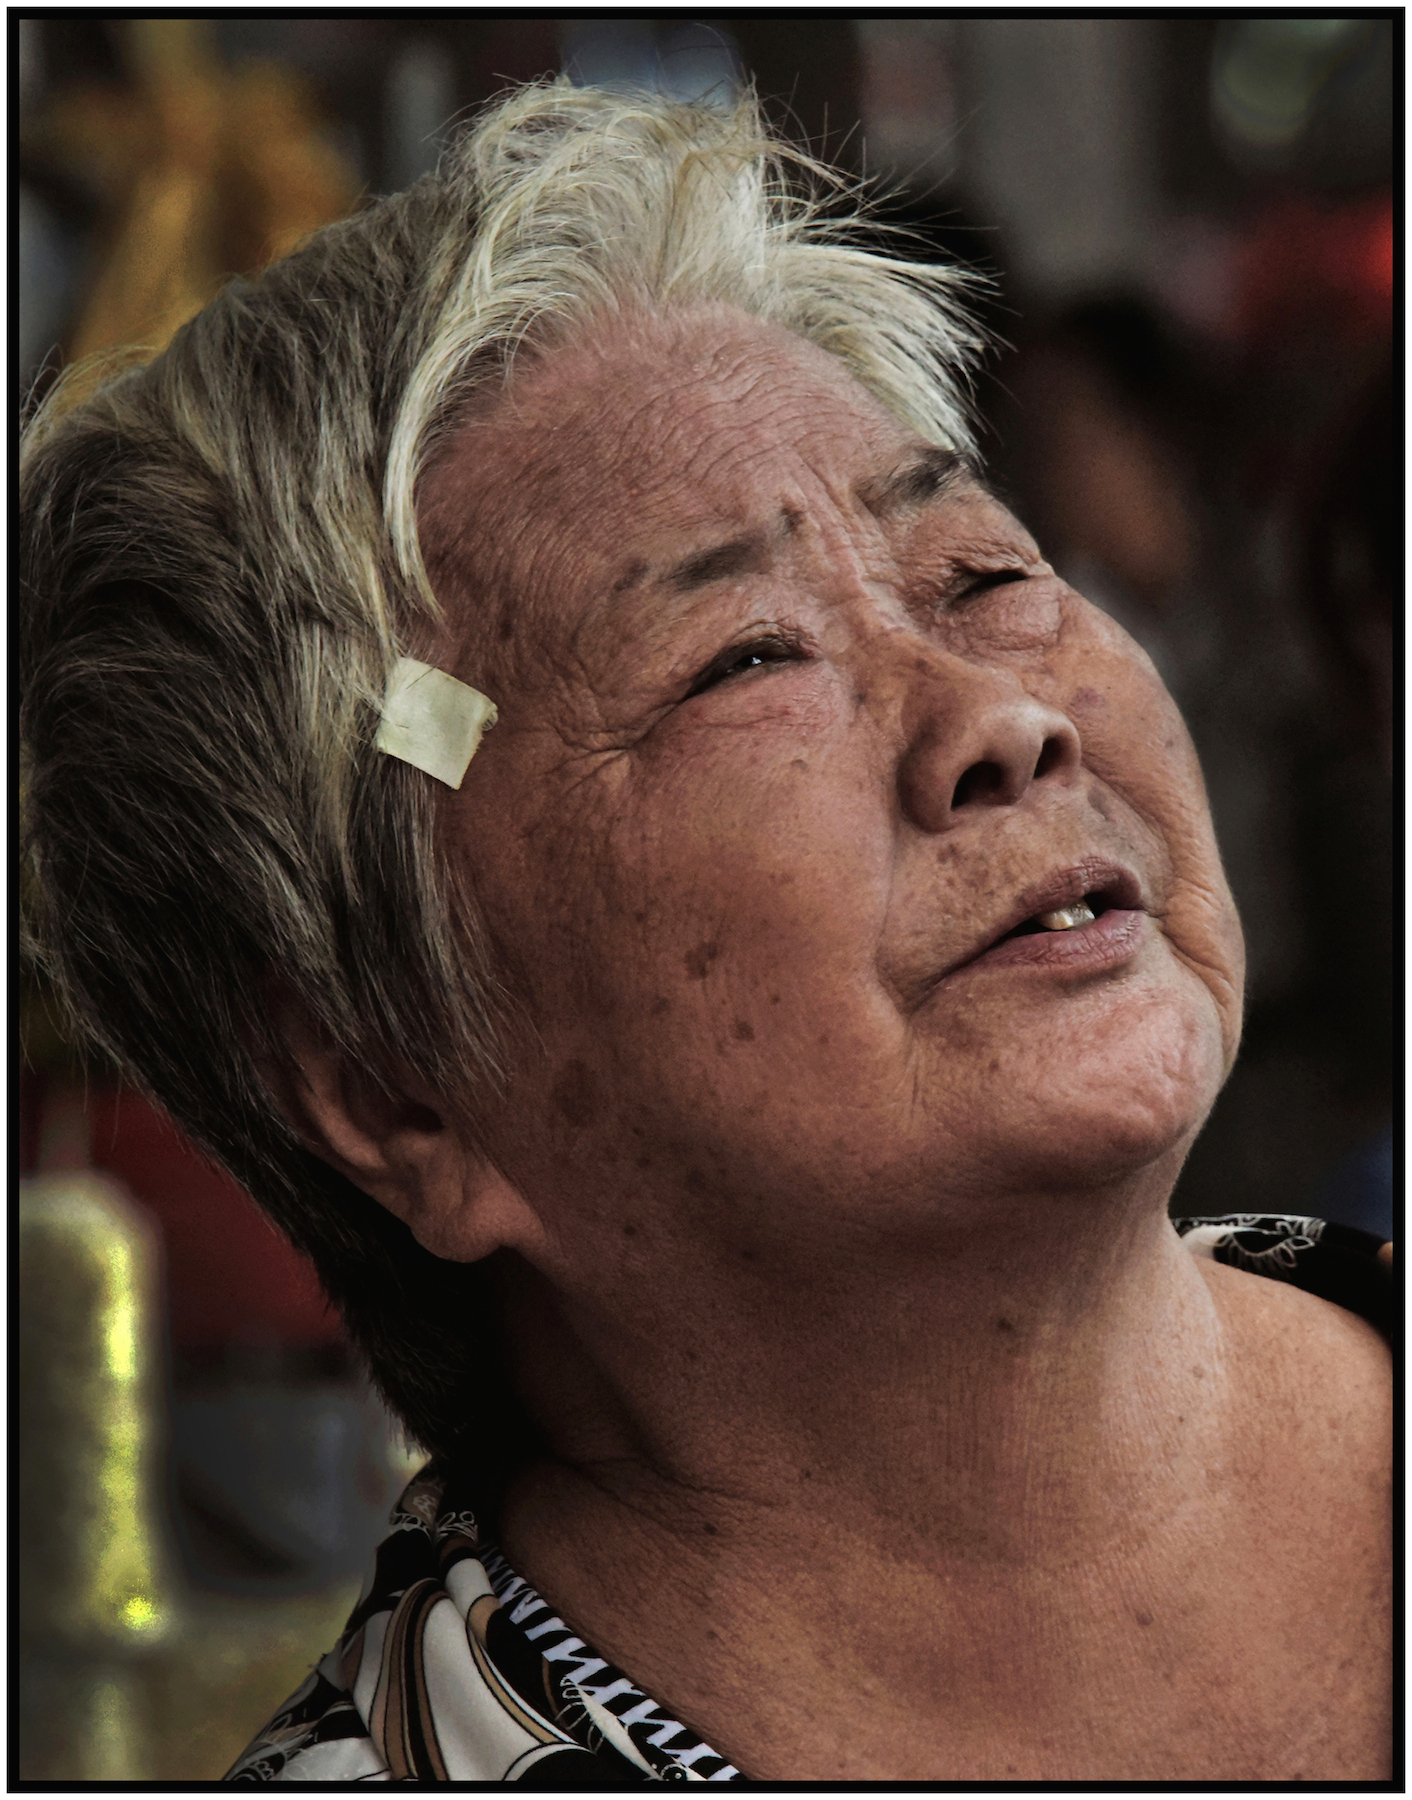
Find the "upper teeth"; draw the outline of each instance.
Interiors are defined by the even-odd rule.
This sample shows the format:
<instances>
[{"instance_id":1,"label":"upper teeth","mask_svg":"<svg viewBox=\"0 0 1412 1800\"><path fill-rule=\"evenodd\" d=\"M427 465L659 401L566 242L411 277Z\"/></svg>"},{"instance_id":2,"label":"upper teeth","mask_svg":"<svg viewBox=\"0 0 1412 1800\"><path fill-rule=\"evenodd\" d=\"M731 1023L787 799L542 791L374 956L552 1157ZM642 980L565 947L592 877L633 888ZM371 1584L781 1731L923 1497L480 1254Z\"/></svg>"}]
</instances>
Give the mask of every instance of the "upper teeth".
<instances>
[{"instance_id":1,"label":"upper teeth","mask_svg":"<svg viewBox=\"0 0 1412 1800\"><path fill-rule=\"evenodd\" d=\"M1092 922L1095 916L1085 901L1079 901L1071 906L1039 914L1036 921L1047 929L1055 931L1066 930Z\"/></svg>"}]
</instances>

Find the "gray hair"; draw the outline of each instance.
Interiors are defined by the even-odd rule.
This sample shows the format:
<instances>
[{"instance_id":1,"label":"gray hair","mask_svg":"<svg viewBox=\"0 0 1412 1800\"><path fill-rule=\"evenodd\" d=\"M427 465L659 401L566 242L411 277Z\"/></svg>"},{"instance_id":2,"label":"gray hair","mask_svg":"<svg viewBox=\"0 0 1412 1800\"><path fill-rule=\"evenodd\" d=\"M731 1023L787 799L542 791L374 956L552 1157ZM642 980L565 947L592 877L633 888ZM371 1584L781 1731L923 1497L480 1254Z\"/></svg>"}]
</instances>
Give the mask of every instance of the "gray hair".
<instances>
[{"instance_id":1,"label":"gray hair","mask_svg":"<svg viewBox=\"0 0 1412 1800\"><path fill-rule=\"evenodd\" d=\"M255 279L233 282L154 359L73 398L84 372L55 388L22 435L18 552L29 937L77 1027L228 1165L315 1262L389 1399L421 1441L445 1449L466 1416L468 1288L294 1141L259 1070L288 1055L268 1022L267 984L277 976L348 1062L388 1088L404 1073L445 1094L494 1094L513 1008L476 915L473 871L458 874L439 854L434 783L373 747L391 665L440 614L417 540L417 485L468 404L504 383L522 346L539 349L612 310L725 302L794 332L839 358L895 415L934 442L969 453L964 387L979 346L960 306L964 277L858 246L859 197L830 171L768 136L750 98L727 110L574 88L562 81L512 91L449 148L437 173L325 230Z\"/></svg>"}]
</instances>

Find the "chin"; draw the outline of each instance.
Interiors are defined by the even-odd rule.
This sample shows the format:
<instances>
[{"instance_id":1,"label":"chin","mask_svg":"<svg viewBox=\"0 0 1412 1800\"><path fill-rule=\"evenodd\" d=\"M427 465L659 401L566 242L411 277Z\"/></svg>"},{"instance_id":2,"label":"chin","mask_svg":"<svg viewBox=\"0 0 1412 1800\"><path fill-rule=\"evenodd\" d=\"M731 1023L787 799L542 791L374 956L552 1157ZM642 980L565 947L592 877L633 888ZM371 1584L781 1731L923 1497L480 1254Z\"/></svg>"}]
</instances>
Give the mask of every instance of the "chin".
<instances>
[{"instance_id":1,"label":"chin","mask_svg":"<svg viewBox=\"0 0 1412 1800\"><path fill-rule=\"evenodd\" d=\"M1167 1162L1173 1180L1215 1102L1229 1066L1215 1009L1203 1007L1196 1014L1165 1008L1147 1016L1144 1031L1076 1047L1059 1067L1037 1079L1031 1066L1028 1084L1012 1086L1004 1120L1004 1147L995 1146L1023 1185L1055 1190L1120 1182Z\"/></svg>"}]
</instances>

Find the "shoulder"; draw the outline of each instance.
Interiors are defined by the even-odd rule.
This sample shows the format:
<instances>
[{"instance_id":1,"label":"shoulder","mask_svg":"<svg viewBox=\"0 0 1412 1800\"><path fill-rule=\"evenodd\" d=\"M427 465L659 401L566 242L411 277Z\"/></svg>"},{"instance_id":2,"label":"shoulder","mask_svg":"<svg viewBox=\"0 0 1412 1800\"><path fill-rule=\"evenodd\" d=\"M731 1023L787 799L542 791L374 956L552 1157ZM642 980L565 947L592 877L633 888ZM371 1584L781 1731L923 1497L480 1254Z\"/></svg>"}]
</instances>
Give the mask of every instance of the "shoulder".
<instances>
[{"instance_id":1,"label":"shoulder","mask_svg":"<svg viewBox=\"0 0 1412 1800\"><path fill-rule=\"evenodd\" d=\"M1209 1218L1175 1219L1175 1228L1206 1274L1214 1293L1227 1295L1240 1314L1258 1315L1264 1332L1279 1336L1301 1330L1365 1348L1372 1361L1390 1369L1390 1357L1378 1358L1370 1341L1379 1337L1390 1343L1393 1321L1393 1273L1380 1240L1361 1230L1302 1215L1232 1214Z\"/></svg>"},{"instance_id":2,"label":"shoulder","mask_svg":"<svg viewBox=\"0 0 1412 1800\"><path fill-rule=\"evenodd\" d=\"M1363 1265L1312 1274L1320 1221L1266 1221L1208 1226L1217 1253L1198 1258L1222 1329L1228 1421L1220 1476L1230 1525L1220 1581L1240 1620L1258 1627L1245 1663L1257 1665L1255 1715L1281 1721L1279 1729L1305 1766L1337 1775L1357 1766L1377 1770L1387 1756L1393 1627L1393 1370L1390 1346L1370 1318L1390 1315L1390 1271L1377 1261L1378 1240L1344 1248ZM1356 1300L1357 1310L1313 1291L1315 1280Z\"/></svg>"},{"instance_id":3,"label":"shoulder","mask_svg":"<svg viewBox=\"0 0 1412 1800\"><path fill-rule=\"evenodd\" d=\"M1379 1242L1362 1232L1293 1216L1233 1215L1218 1220L1178 1221L1178 1227L1195 1253L1222 1322L1233 1386L1252 1450L1258 1444L1286 1471L1345 1494L1362 1487L1372 1496L1385 1493L1390 1479L1393 1420L1393 1367L1389 1341L1392 1306L1392 1270L1378 1259Z\"/></svg>"}]
</instances>

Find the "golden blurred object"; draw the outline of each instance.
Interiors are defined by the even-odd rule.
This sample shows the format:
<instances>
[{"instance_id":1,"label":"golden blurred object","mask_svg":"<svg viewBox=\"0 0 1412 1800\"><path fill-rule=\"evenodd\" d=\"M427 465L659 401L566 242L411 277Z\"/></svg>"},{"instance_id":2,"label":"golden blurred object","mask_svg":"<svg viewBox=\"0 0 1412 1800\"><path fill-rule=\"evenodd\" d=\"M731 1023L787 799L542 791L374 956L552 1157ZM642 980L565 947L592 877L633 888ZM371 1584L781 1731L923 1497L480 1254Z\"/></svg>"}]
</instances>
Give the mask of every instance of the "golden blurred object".
<instances>
[{"instance_id":1,"label":"golden blurred object","mask_svg":"<svg viewBox=\"0 0 1412 1800\"><path fill-rule=\"evenodd\" d=\"M118 346L137 346L153 354L236 273L249 273L290 250L310 232L350 211L358 197L354 176L323 135L312 96L294 73L275 64L251 63L230 71L219 61L212 44L209 19L136 19L118 26L132 81L123 87L90 83L61 92L35 137L44 154L71 172L95 180L115 208L112 235L67 342L68 360L77 362Z\"/></svg>"},{"instance_id":2,"label":"golden blurred object","mask_svg":"<svg viewBox=\"0 0 1412 1800\"><path fill-rule=\"evenodd\" d=\"M162 1643L175 1623L161 1499L164 1487L157 1302L158 1252L152 1227L117 1184L89 1170L70 1167L20 1183L18 1214L19 1334L18 1584L20 1629L28 1695L20 1719L21 1761L32 1774L36 1760L57 1778L119 1780L140 1777L148 1761L137 1659ZM47 1125L50 1166L79 1160L83 1152L67 1109L60 1108ZM50 1738L67 1745L66 1767L53 1769L42 1748Z\"/></svg>"},{"instance_id":3,"label":"golden blurred object","mask_svg":"<svg viewBox=\"0 0 1412 1800\"><path fill-rule=\"evenodd\" d=\"M20 1617L24 1636L123 1646L156 1642L170 1626L171 1609L156 1499L162 1490L156 1319L157 1250L151 1227L116 1184L92 1172L70 1171L21 1183L19 1205L20 1478Z\"/></svg>"},{"instance_id":4,"label":"golden blurred object","mask_svg":"<svg viewBox=\"0 0 1412 1800\"><path fill-rule=\"evenodd\" d=\"M47 1110L41 1156L51 1172L21 1183L19 1201L19 1419L17 1571L20 1621L18 1762L21 1779L49 1781L215 1780L236 1758L261 1722L303 1679L315 1657L334 1643L358 1594L356 1576L306 1594L258 1599L194 1593L182 1582L169 1546L160 1358L159 1255L152 1225L118 1183L79 1164L87 1157L80 1095L60 1094Z\"/></svg>"}]
</instances>

